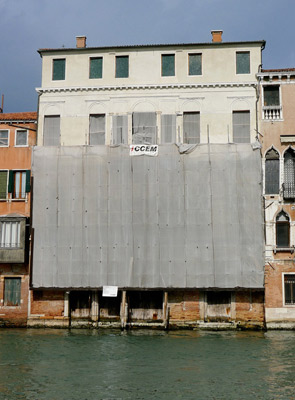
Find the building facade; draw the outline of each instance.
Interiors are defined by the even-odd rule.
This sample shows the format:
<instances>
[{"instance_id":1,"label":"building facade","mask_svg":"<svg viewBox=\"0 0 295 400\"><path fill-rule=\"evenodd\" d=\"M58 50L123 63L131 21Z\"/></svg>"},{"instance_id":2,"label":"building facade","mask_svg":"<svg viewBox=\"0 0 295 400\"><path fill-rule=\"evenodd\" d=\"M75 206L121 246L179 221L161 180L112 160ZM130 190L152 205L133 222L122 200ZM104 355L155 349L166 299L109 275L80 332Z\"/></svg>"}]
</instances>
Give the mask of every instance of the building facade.
<instances>
[{"instance_id":1,"label":"building facade","mask_svg":"<svg viewBox=\"0 0 295 400\"><path fill-rule=\"evenodd\" d=\"M295 207L294 202L295 195L294 166L294 146L295 138L294 134L295 118L294 114L295 94L295 69L291 69L269 70L262 70L258 75L260 94L260 110L261 122L260 131L262 135L262 150L264 177L264 197L265 219L266 253L265 278L265 315L267 328L295 328L295 297L294 230Z\"/></svg>"},{"instance_id":2,"label":"building facade","mask_svg":"<svg viewBox=\"0 0 295 400\"><path fill-rule=\"evenodd\" d=\"M86 37L78 37L75 49L42 49L38 51L42 59L42 84L39 90L39 117L37 143L33 156L34 196L33 226L35 234L30 325L83 326L100 326L111 323L118 326L150 324L161 326L213 326L217 323L228 327L245 326L263 326L264 243L261 193L261 167L260 146L257 139L258 125L258 97L256 75L259 70L264 42L222 42L222 31L213 31L211 43L86 48Z\"/></svg>"},{"instance_id":3,"label":"building facade","mask_svg":"<svg viewBox=\"0 0 295 400\"><path fill-rule=\"evenodd\" d=\"M32 148L36 143L36 132L37 112L26 112L22 113L0 113L0 238L1 242L0 247L0 326L25 326L27 322L28 312L29 286L30 258L30 227L31 205L31 156Z\"/></svg>"}]
</instances>

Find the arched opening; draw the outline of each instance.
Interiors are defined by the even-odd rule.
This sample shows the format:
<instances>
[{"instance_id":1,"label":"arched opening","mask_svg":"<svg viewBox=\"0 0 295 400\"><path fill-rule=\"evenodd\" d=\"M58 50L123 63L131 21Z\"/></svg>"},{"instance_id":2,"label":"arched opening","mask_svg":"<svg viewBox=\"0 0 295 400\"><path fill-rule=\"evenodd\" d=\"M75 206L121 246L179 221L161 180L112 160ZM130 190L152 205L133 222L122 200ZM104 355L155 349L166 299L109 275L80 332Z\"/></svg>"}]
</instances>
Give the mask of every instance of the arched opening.
<instances>
[{"instance_id":1,"label":"arched opening","mask_svg":"<svg viewBox=\"0 0 295 400\"><path fill-rule=\"evenodd\" d=\"M285 152L284 159L284 198L288 199L292 199L295 198L295 155L294 150L290 148Z\"/></svg>"},{"instance_id":2,"label":"arched opening","mask_svg":"<svg viewBox=\"0 0 295 400\"><path fill-rule=\"evenodd\" d=\"M290 247L290 221L289 217L286 212L282 211L277 215L276 220L276 246L282 248L286 248Z\"/></svg>"},{"instance_id":3,"label":"arched opening","mask_svg":"<svg viewBox=\"0 0 295 400\"><path fill-rule=\"evenodd\" d=\"M279 180L279 155L277 151L272 148L266 153L265 160L265 194L279 194L280 183Z\"/></svg>"}]
</instances>

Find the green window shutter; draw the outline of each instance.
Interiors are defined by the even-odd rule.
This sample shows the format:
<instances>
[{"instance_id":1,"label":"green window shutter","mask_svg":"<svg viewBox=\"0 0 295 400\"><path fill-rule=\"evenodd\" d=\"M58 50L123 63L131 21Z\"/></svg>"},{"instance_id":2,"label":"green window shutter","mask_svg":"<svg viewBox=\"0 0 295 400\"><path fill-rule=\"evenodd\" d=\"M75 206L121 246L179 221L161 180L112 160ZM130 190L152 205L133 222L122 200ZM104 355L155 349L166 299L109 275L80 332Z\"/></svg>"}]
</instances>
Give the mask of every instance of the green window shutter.
<instances>
[{"instance_id":1,"label":"green window shutter","mask_svg":"<svg viewBox=\"0 0 295 400\"><path fill-rule=\"evenodd\" d=\"M246 51L248 52L237 52L236 55L236 73L239 74L249 74L250 72L250 52Z\"/></svg>"},{"instance_id":2,"label":"green window shutter","mask_svg":"<svg viewBox=\"0 0 295 400\"><path fill-rule=\"evenodd\" d=\"M175 55L173 54L169 54L165 55L162 55L162 76L175 76Z\"/></svg>"},{"instance_id":3,"label":"green window shutter","mask_svg":"<svg viewBox=\"0 0 295 400\"><path fill-rule=\"evenodd\" d=\"M14 180L14 173L11 169L9 172L8 190L8 193L12 193L13 192Z\"/></svg>"},{"instance_id":4,"label":"green window shutter","mask_svg":"<svg viewBox=\"0 0 295 400\"><path fill-rule=\"evenodd\" d=\"M21 295L21 278L5 278L4 285L4 305L9 306L16 306L20 305Z\"/></svg>"},{"instance_id":5,"label":"green window shutter","mask_svg":"<svg viewBox=\"0 0 295 400\"><path fill-rule=\"evenodd\" d=\"M31 181L30 177L31 179L31 172L30 170L26 170L26 193L30 192L31 188L31 184L30 179Z\"/></svg>"},{"instance_id":6,"label":"green window shutter","mask_svg":"<svg viewBox=\"0 0 295 400\"><path fill-rule=\"evenodd\" d=\"M99 57L95 58L90 58L90 73L89 78L92 79L97 79L102 78L102 57Z\"/></svg>"},{"instance_id":7,"label":"green window shutter","mask_svg":"<svg viewBox=\"0 0 295 400\"><path fill-rule=\"evenodd\" d=\"M201 75L202 73L202 55L200 54L189 54L189 75Z\"/></svg>"},{"instance_id":8,"label":"green window shutter","mask_svg":"<svg viewBox=\"0 0 295 400\"><path fill-rule=\"evenodd\" d=\"M127 56L117 56L116 59L116 78L127 78L129 75L129 57Z\"/></svg>"},{"instance_id":9,"label":"green window shutter","mask_svg":"<svg viewBox=\"0 0 295 400\"><path fill-rule=\"evenodd\" d=\"M57 59L53 60L53 80L64 80L65 78L65 59Z\"/></svg>"},{"instance_id":10,"label":"green window shutter","mask_svg":"<svg viewBox=\"0 0 295 400\"><path fill-rule=\"evenodd\" d=\"M7 195L7 171L0 171L0 199L6 199Z\"/></svg>"}]
</instances>

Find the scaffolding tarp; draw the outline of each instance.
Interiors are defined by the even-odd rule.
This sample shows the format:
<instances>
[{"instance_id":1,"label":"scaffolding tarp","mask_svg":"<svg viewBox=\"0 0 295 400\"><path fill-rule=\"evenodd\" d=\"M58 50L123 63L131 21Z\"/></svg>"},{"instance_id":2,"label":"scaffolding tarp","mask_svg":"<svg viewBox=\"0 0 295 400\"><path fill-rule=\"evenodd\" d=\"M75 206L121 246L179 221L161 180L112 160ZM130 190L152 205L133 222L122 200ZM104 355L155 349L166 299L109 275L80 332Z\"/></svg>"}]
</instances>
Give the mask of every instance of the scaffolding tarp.
<instances>
[{"instance_id":1,"label":"scaffolding tarp","mask_svg":"<svg viewBox=\"0 0 295 400\"><path fill-rule=\"evenodd\" d=\"M129 157L129 147L89 146L55 147L34 147L33 154L34 200L33 205L34 249L33 260L33 288L100 288L104 286L117 286L121 288L263 288L264 251L260 150L252 150L251 144L201 144L185 155L174 145L160 145L158 157Z\"/></svg>"}]
</instances>

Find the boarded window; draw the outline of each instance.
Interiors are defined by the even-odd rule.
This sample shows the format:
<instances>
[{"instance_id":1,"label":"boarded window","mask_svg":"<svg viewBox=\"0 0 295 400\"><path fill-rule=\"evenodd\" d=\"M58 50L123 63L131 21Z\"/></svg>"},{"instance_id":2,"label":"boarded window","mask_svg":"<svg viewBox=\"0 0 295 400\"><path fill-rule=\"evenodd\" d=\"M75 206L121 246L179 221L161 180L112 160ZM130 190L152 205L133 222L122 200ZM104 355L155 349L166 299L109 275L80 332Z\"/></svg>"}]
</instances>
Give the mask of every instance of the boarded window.
<instances>
[{"instance_id":1,"label":"boarded window","mask_svg":"<svg viewBox=\"0 0 295 400\"><path fill-rule=\"evenodd\" d=\"M21 278L5 278L4 281L4 305L7 306L19 306L21 303Z\"/></svg>"},{"instance_id":2,"label":"boarded window","mask_svg":"<svg viewBox=\"0 0 295 400\"><path fill-rule=\"evenodd\" d=\"M117 56L116 59L116 78L127 78L129 75L129 57L127 56Z\"/></svg>"},{"instance_id":3,"label":"boarded window","mask_svg":"<svg viewBox=\"0 0 295 400\"><path fill-rule=\"evenodd\" d=\"M236 73L239 74L249 74L250 72L250 52L248 51L244 52L237 52L236 55Z\"/></svg>"},{"instance_id":4,"label":"boarded window","mask_svg":"<svg viewBox=\"0 0 295 400\"><path fill-rule=\"evenodd\" d=\"M139 112L133 113L132 140L133 144L156 144L157 142L156 114L157 113L145 112Z\"/></svg>"},{"instance_id":5,"label":"boarded window","mask_svg":"<svg viewBox=\"0 0 295 400\"><path fill-rule=\"evenodd\" d=\"M115 115L117 116L113 116L112 122L113 122L112 132L113 140L113 144L127 144L128 142L128 119L127 115Z\"/></svg>"},{"instance_id":6,"label":"boarded window","mask_svg":"<svg viewBox=\"0 0 295 400\"><path fill-rule=\"evenodd\" d=\"M264 94L264 106L279 106L280 104L280 98L279 89L279 85L272 85L268 86L264 86L263 90Z\"/></svg>"},{"instance_id":7,"label":"boarded window","mask_svg":"<svg viewBox=\"0 0 295 400\"><path fill-rule=\"evenodd\" d=\"M21 225L20 221L14 221L16 222L8 221L4 221L0 222L0 247L3 248L16 248L20 247L20 231Z\"/></svg>"},{"instance_id":8,"label":"boarded window","mask_svg":"<svg viewBox=\"0 0 295 400\"><path fill-rule=\"evenodd\" d=\"M166 143L175 143L176 141L176 115L162 115L161 118L161 142L165 144Z\"/></svg>"},{"instance_id":9,"label":"boarded window","mask_svg":"<svg viewBox=\"0 0 295 400\"><path fill-rule=\"evenodd\" d=\"M285 304L288 305L295 304L295 275L293 274L287 274L285 275L284 276L284 284L285 300Z\"/></svg>"},{"instance_id":10,"label":"boarded window","mask_svg":"<svg viewBox=\"0 0 295 400\"><path fill-rule=\"evenodd\" d=\"M162 76L174 76L175 74L175 55L173 54L164 54L166 55L162 55Z\"/></svg>"},{"instance_id":11,"label":"boarded window","mask_svg":"<svg viewBox=\"0 0 295 400\"><path fill-rule=\"evenodd\" d=\"M97 79L102 78L102 71L103 61L102 57L97 57L93 58L90 58L90 63L89 78L92 79Z\"/></svg>"},{"instance_id":12,"label":"boarded window","mask_svg":"<svg viewBox=\"0 0 295 400\"><path fill-rule=\"evenodd\" d=\"M45 116L44 119L44 125L43 140L44 146L59 146L60 144L60 116Z\"/></svg>"},{"instance_id":13,"label":"boarded window","mask_svg":"<svg viewBox=\"0 0 295 400\"><path fill-rule=\"evenodd\" d=\"M28 134L27 130L17 130L15 134L15 146L27 146L28 144Z\"/></svg>"},{"instance_id":14,"label":"boarded window","mask_svg":"<svg viewBox=\"0 0 295 400\"><path fill-rule=\"evenodd\" d=\"M289 235L290 227L289 218L287 214L283 211L282 211L277 215L276 222L276 246L279 247L289 247Z\"/></svg>"},{"instance_id":15,"label":"boarded window","mask_svg":"<svg viewBox=\"0 0 295 400\"><path fill-rule=\"evenodd\" d=\"M8 171L0 171L0 199L6 199L7 197L7 179Z\"/></svg>"},{"instance_id":16,"label":"boarded window","mask_svg":"<svg viewBox=\"0 0 295 400\"><path fill-rule=\"evenodd\" d=\"M64 59L54 59L53 62L53 72L52 79L55 80L64 80L65 78L65 68L66 60Z\"/></svg>"},{"instance_id":17,"label":"boarded window","mask_svg":"<svg viewBox=\"0 0 295 400\"><path fill-rule=\"evenodd\" d=\"M8 142L9 132L8 130L0 130L0 146L6 146L4 147L8 146Z\"/></svg>"},{"instance_id":18,"label":"boarded window","mask_svg":"<svg viewBox=\"0 0 295 400\"><path fill-rule=\"evenodd\" d=\"M278 194L279 192L279 165L280 167L279 154L273 149L269 150L266 155L265 166L265 194Z\"/></svg>"},{"instance_id":19,"label":"boarded window","mask_svg":"<svg viewBox=\"0 0 295 400\"><path fill-rule=\"evenodd\" d=\"M234 143L249 143L250 141L250 112L248 111L234 111L233 114L233 139Z\"/></svg>"},{"instance_id":20,"label":"boarded window","mask_svg":"<svg viewBox=\"0 0 295 400\"><path fill-rule=\"evenodd\" d=\"M105 143L105 114L92 114L94 115L90 115L89 128L89 144L92 145L104 145Z\"/></svg>"},{"instance_id":21,"label":"boarded window","mask_svg":"<svg viewBox=\"0 0 295 400\"><path fill-rule=\"evenodd\" d=\"M200 113L198 112L184 112L183 115L183 142L189 144L195 144L200 143Z\"/></svg>"},{"instance_id":22,"label":"boarded window","mask_svg":"<svg viewBox=\"0 0 295 400\"><path fill-rule=\"evenodd\" d=\"M201 75L202 73L202 55L200 54L189 54L189 75Z\"/></svg>"},{"instance_id":23,"label":"boarded window","mask_svg":"<svg viewBox=\"0 0 295 400\"><path fill-rule=\"evenodd\" d=\"M284 198L288 199L292 199L295 198L295 154L293 150L292 149L288 149L285 153L284 158L284 177L283 192Z\"/></svg>"}]
</instances>

